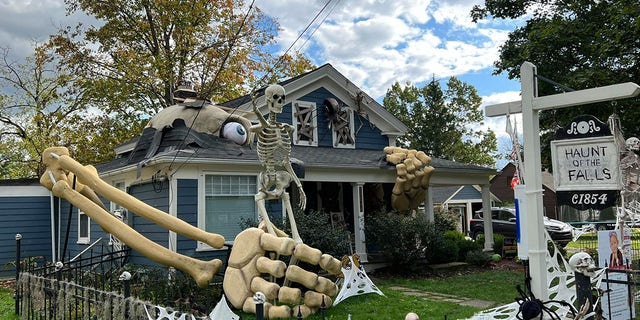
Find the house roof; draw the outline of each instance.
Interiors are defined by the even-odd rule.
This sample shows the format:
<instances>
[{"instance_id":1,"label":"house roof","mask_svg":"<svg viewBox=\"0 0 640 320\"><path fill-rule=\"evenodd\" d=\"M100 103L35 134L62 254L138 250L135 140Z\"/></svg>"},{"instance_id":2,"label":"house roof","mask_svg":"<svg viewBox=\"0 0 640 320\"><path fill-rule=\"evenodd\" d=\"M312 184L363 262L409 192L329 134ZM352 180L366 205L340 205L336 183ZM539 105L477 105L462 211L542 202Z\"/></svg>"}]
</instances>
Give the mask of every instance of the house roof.
<instances>
[{"instance_id":1,"label":"house roof","mask_svg":"<svg viewBox=\"0 0 640 320\"><path fill-rule=\"evenodd\" d=\"M169 161L178 163L203 161L212 162L260 164L256 151L249 146L240 146L226 139L212 135L191 130L183 122L177 121L172 128L165 128L161 133L162 139L154 139L158 131L153 128L146 128L140 136L135 148L131 151L114 160L96 165L99 172L103 173L135 165L141 167L152 161ZM386 163L386 155L383 150L376 150L320 147L300 146L292 145L291 157L303 161L306 166L339 168L387 168L392 169L396 166ZM440 169L485 172L493 170L485 167L464 164L442 159L433 158L431 164L436 170Z\"/></svg>"},{"instance_id":2,"label":"house roof","mask_svg":"<svg viewBox=\"0 0 640 320\"><path fill-rule=\"evenodd\" d=\"M142 167L155 163L176 163L181 165L186 163L236 165L260 165L256 151L250 147L237 145L228 140L212 135L191 130L182 122L163 129L159 132L153 128L146 128L140 137L129 140L116 148L117 159L95 166L102 175L113 174L117 171L127 171L137 167L139 174ZM359 112L366 113L368 121L380 130L380 134L392 137L400 136L408 132L408 127L372 98L358 88L328 63L316 69L278 83L285 88L288 101L295 101L319 89L327 90L337 98L348 103ZM383 150L366 150L358 148L341 148L302 146L292 145L291 157L302 160L306 168L388 169L390 180L395 176L394 166L387 164ZM453 185L468 184L472 176L476 182L496 173L494 169L433 158L431 164L436 170L431 181L440 185ZM250 96L246 95L221 104L232 113L241 114L249 120L257 121ZM266 108L264 100L264 87L256 92L256 105ZM266 109L259 112L267 113Z\"/></svg>"}]
</instances>

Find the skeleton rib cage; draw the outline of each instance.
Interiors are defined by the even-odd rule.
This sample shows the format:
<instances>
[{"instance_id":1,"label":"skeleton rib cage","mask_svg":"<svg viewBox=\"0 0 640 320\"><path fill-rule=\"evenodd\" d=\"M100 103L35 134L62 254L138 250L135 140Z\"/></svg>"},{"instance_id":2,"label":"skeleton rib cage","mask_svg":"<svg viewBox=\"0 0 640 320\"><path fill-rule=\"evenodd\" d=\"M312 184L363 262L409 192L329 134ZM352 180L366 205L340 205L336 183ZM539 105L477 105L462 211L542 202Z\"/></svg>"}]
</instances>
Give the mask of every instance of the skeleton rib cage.
<instances>
[{"instance_id":1,"label":"skeleton rib cage","mask_svg":"<svg viewBox=\"0 0 640 320\"><path fill-rule=\"evenodd\" d=\"M280 165L289 160L289 155L291 151L291 138L286 127L279 127L272 126L268 127L264 127L258 132L257 147L258 158L265 167L268 173L275 170L276 166Z\"/></svg>"}]
</instances>

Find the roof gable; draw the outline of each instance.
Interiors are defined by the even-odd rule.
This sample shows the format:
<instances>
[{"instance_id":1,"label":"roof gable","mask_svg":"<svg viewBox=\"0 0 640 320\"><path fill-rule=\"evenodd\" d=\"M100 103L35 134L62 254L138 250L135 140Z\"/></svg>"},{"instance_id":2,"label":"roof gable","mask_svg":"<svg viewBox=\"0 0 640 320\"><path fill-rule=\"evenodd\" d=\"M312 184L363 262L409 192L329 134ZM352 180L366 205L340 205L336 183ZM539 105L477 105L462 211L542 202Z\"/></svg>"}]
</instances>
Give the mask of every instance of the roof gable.
<instances>
[{"instance_id":1,"label":"roof gable","mask_svg":"<svg viewBox=\"0 0 640 320\"><path fill-rule=\"evenodd\" d=\"M404 135L408 131L408 127L384 108L384 107L350 81L330 64L326 64L316 69L302 75L278 83L285 88L287 103L301 98L321 88L328 90L332 95L359 112L367 115L369 122L379 128L383 135L398 136ZM226 107L236 108L247 113L246 117L253 120L250 112L252 111L252 103L249 94L221 104ZM256 92L257 99L256 102L261 112L264 113L268 112L265 105L264 96L264 87Z\"/></svg>"}]
</instances>

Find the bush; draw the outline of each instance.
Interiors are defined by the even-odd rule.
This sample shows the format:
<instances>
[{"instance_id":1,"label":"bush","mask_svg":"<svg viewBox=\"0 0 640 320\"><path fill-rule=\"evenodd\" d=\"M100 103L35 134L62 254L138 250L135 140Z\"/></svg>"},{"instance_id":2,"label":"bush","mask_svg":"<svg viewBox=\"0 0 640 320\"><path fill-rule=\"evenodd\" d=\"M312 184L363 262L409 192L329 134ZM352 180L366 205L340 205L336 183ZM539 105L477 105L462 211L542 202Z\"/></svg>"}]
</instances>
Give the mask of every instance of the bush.
<instances>
[{"instance_id":1,"label":"bush","mask_svg":"<svg viewBox=\"0 0 640 320\"><path fill-rule=\"evenodd\" d=\"M332 227L330 220L330 216L322 210L318 211L310 210L306 213L300 210L295 210L294 215L298 232L304 243L323 252L338 258L350 254L351 250L350 234L344 226L340 227ZM279 219L271 219L272 223L278 228L289 234L290 234L290 224L286 221ZM241 219L240 223L241 229L258 226L258 222L253 219Z\"/></svg>"},{"instance_id":2,"label":"bush","mask_svg":"<svg viewBox=\"0 0 640 320\"><path fill-rule=\"evenodd\" d=\"M388 213L380 212L368 216L365 225L365 234L368 244L372 247L377 248L387 261L391 262L393 267L406 267L417 262L419 260L425 258L425 252L433 238L432 234L435 232L432 222L430 224L422 214L415 217L400 215L394 212Z\"/></svg>"},{"instance_id":3,"label":"bush","mask_svg":"<svg viewBox=\"0 0 640 320\"><path fill-rule=\"evenodd\" d=\"M503 251L504 243L504 235L498 234L494 234L494 240L493 249L494 253L500 253L500 255Z\"/></svg>"},{"instance_id":4,"label":"bush","mask_svg":"<svg viewBox=\"0 0 640 320\"><path fill-rule=\"evenodd\" d=\"M465 262L472 265L481 266L485 266L491 259L491 254L480 249L476 249L476 250L469 251L466 255Z\"/></svg>"},{"instance_id":5,"label":"bush","mask_svg":"<svg viewBox=\"0 0 640 320\"><path fill-rule=\"evenodd\" d=\"M446 232L444 236L435 236L435 241L432 242L431 250L427 256L430 263L444 263L458 261L459 249L456 239L451 237L447 237ZM449 232L455 232L454 230Z\"/></svg>"},{"instance_id":6,"label":"bush","mask_svg":"<svg viewBox=\"0 0 640 320\"><path fill-rule=\"evenodd\" d=\"M472 251L478 250L482 250L483 249L483 245L478 242L468 239L464 238L463 239L458 241L457 243L459 250L458 257L458 261L466 261L467 254Z\"/></svg>"}]
</instances>

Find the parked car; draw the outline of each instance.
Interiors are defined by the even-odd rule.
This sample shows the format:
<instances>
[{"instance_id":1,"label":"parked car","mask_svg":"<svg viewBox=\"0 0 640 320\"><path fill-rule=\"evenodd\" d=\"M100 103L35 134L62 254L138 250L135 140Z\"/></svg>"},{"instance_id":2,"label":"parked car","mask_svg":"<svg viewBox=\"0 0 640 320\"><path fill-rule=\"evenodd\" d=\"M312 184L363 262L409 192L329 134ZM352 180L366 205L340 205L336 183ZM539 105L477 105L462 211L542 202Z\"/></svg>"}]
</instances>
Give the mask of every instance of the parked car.
<instances>
[{"instance_id":1,"label":"parked car","mask_svg":"<svg viewBox=\"0 0 640 320\"><path fill-rule=\"evenodd\" d=\"M516 238L516 216L514 208L504 207L493 207L491 210L492 216L493 234L501 234L506 237ZM561 221L549 218L545 216L543 219L544 225L551 238L557 243L563 247L572 240L572 229L571 225ZM482 216L482 210L477 210L470 222L471 235L473 239L477 239L479 235L484 234L484 222Z\"/></svg>"}]
</instances>

